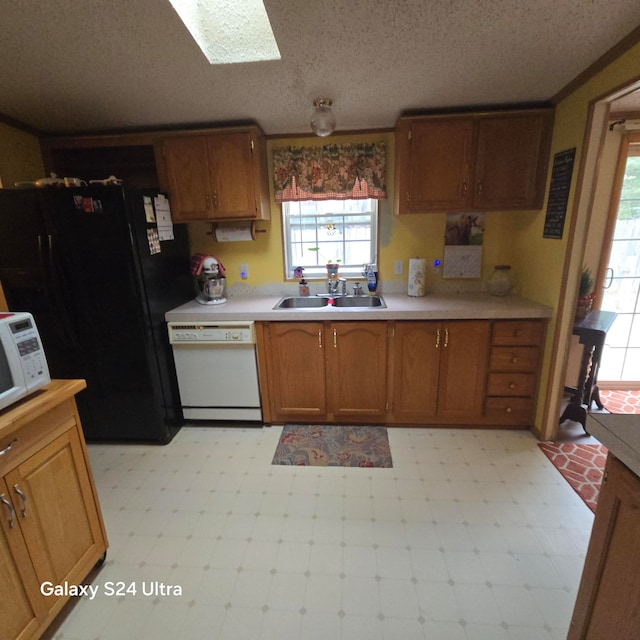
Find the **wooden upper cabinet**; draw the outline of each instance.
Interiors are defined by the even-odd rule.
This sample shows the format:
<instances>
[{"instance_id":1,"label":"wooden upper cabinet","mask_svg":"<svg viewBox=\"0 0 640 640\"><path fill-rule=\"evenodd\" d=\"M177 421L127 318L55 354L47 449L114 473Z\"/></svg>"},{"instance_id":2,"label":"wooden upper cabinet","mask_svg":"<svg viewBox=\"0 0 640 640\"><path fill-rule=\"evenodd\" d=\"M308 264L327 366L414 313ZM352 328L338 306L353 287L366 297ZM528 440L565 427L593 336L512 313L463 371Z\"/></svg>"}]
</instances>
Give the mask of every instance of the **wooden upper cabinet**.
<instances>
[{"instance_id":1,"label":"wooden upper cabinet","mask_svg":"<svg viewBox=\"0 0 640 640\"><path fill-rule=\"evenodd\" d=\"M169 193L174 221L179 222L198 220L252 220L269 218L269 203L267 179L266 154L264 137L256 126L244 130L216 131L195 135L170 136L164 139L161 144L164 167L164 189Z\"/></svg>"},{"instance_id":2,"label":"wooden upper cabinet","mask_svg":"<svg viewBox=\"0 0 640 640\"><path fill-rule=\"evenodd\" d=\"M210 208L210 195L206 138L189 136L185 138L174 138L166 140L163 144L163 150L168 184L166 188L170 196L172 215L175 221L185 221L212 218L212 212Z\"/></svg>"},{"instance_id":3,"label":"wooden upper cabinet","mask_svg":"<svg viewBox=\"0 0 640 640\"><path fill-rule=\"evenodd\" d=\"M536 209L542 207L548 162L550 131L550 120L547 114L512 116L485 118L478 120L478 134L474 202L476 208L484 210Z\"/></svg>"},{"instance_id":4,"label":"wooden upper cabinet","mask_svg":"<svg viewBox=\"0 0 640 640\"><path fill-rule=\"evenodd\" d=\"M433 119L402 121L398 134L402 141L397 143L401 155L397 164L398 176L399 213L416 213L434 210L444 211L465 209L470 204L472 192L471 184L471 159L474 131L474 122L470 119L437 118Z\"/></svg>"},{"instance_id":5,"label":"wooden upper cabinet","mask_svg":"<svg viewBox=\"0 0 640 640\"><path fill-rule=\"evenodd\" d=\"M421 116L401 118L396 129L396 211L400 214L436 212L535 209L541 207L544 194L553 112L549 110L459 116Z\"/></svg>"}]
</instances>

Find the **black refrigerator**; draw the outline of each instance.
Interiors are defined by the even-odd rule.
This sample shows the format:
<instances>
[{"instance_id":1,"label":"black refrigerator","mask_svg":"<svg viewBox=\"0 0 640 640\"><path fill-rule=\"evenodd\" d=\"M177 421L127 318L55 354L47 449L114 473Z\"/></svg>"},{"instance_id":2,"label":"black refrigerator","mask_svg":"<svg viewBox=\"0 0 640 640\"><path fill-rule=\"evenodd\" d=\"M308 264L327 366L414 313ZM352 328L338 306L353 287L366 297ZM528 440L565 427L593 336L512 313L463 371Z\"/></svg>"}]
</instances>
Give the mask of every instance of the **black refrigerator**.
<instances>
[{"instance_id":1,"label":"black refrigerator","mask_svg":"<svg viewBox=\"0 0 640 640\"><path fill-rule=\"evenodd\" d=\"M82 188L51 187L36 189L0 190L0 279L10 310L32 312L43 343L52 378L84 378L88 387L76 396L86 439L92 441L142 441L169 442L183 423L172 352L168 340L164 312L194 298L186 225L173 225L174 239L158 241L148 204L159 192L109 186Z\"/></svg>"}]
</instances>

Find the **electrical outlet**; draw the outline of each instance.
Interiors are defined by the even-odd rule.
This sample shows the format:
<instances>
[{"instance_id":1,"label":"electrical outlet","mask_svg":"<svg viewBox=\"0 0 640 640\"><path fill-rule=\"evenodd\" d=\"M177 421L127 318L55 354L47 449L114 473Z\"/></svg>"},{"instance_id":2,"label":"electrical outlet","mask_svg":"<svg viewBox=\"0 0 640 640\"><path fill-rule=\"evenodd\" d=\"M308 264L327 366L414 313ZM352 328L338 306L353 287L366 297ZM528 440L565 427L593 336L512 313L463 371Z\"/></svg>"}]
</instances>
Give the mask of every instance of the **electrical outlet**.
<instances>
[{"instance_id":1,"label":"electrical outlet","mask_svg":"<svg viewBox=\"0 0 640 640\"><path fill-rule=\"evenodd\" d=\"M397 275L402 275L403 271L403 261L401 260L396 260L394 263L394 273Z\"/></svg>"},{"instance_id":2,"label":"electrical outlet","mask_svg":"<svg viewBox=\"0 0 640 640\"><path fill-rule=\"evenodd\" d=\"M240 273L241 279L245 280L248 279L249 273L248 264L244 263L240 265Z\"/></svg>"}]
</instances>

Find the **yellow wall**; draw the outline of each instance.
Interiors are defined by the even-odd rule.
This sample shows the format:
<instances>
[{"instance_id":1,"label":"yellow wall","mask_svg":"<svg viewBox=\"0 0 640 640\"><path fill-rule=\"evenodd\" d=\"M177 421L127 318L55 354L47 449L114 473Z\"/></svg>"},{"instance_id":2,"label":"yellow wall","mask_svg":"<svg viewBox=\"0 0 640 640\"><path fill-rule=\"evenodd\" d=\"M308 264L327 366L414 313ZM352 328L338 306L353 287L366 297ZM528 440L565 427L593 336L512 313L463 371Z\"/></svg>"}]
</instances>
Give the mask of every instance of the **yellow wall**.
<instances>
[{"instance_id":1,"label":"yellow wall","mask_svg":"<svg viewBox=\"0 0 640 640\"><path fill-rule=\"evenodd\" d=\"M331 136L331 144L377 142L384 142L387 147L387 177L388 199L380 202L379 267L383 292L385 282L396 281L402 287L407 280L408 258L423 257L431 261L442 256L446 214L430 214L397 216L393 215L394 171L394 134L390 132ZM245 283L251 287L284 282L284 269L282 245L281 207L271 197L271 220L258 223L258 228L267 229L267 234L258 234L255 242L218 243L207 234L212 225L205 223L192 223L189 227L191 245L194 252L210 253L219 258L226 268L228 285L232 286L240 281L240 264L245 263L249 265L249 277ZM530 218L532 213L490 213L486 215L483 254L483 276L488 276L495 264L512 263L515 257L513 250L514 217ZM269 176L270 188L272 192L272 149L281 146L307 146L328 144L327 139L315 137L272 139L268 140ZM427 284L428 289L442 284L440 274L429 270ZM395 260L401 260L405 263L403 275L394 275L394 264ZM448 281L454 287L457 281Z\"/></svg>"},{"instance_id":2,"label":"yellow wall","mask_svg":"<svg viewBox=\"0 0 640 640\"><path fill-rule=\"evenodd\" d=\"M515 243L514 265L520 273L528 273L523 280L522 295L553 307L556 312L561 311L563 316L554 315L549 327L539 400L537 426L544 437L554 437L558 419L557 410L564 380L563 363L566 357L566 347L571 339L573 309L581 268L586 233L585 228L589 223L589 199L576 200L578 193L578 179L583 158L591 102L600 99L640 78L640 43L609 65L561 102L556 109L551 151L551 159L555 153L575 147L576 155L563 238L559 240L543 239L545 211L541 211L529 218L519 218L517 231L514 235ZM571 255L567 255L569 247L569 232L573 217L576 217L576 235L579 239L571 249ZM564 263L571 259L570 269L565 290L563 286ZM545 405L549 399L548 415L543 415ZM562 308L562 296L566 296L567 304ZM587 183L583 186L587 191L591 189L591 184ZM554 351L554 341L557 337L557 347Z\"/></svg>"},{"instance_id":3,"label":"yellow wall","mask_svg":"<svg viewBox=\"0 0 640 640\"><path fill-rule=\"evenodd\" d=\"M38 140L35 136L0 122L0 184L6 188L13 187L15 182L35 180L44 176L44 166L41 155ZM6 301L0 284L0 311L7 309Z\"/></svg>"},{"instance_id":4,"label":"yellow wall","mask_svg":"<svg viewBox=\"0 0 640 640\"><path fill-rule=\"evenodd\" d=\"M31 181L44 177L45 171L40 151L38 139L33 135L0 122L0 178L5 188L13 187L15 182L22 181Z\"/></svg>"}]
</instances>

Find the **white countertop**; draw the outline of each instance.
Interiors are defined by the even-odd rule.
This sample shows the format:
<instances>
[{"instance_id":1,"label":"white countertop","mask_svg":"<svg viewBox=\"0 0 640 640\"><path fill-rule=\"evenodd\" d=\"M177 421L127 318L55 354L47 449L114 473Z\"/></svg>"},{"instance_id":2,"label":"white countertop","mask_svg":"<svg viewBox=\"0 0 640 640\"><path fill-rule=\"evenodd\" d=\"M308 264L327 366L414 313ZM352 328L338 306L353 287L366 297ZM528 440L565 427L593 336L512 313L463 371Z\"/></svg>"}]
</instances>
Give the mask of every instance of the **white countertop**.
<instances>
[{"instance_id":1,"label":"white countertop","mask_svg":"<svg viewBox=\"0 0 640 640\"><path fill-rule=\"evenodd\" d=\"M601 442L611 453L628 467L634 473L640 477L640 415L614 414L588 414L587 429L590 434Z\"/></svg>"},{"instance_id":2,"label":"white countertop","mask_svg":"<svg viewBox=\"0 0 640 640\"><path fill-rule=\"evenodd\" d=\"M387 308L338 308L330 306L310 309L273 309L283 296L262 296L244 295L230 297L226 303L218 305L201 305L194 300L167 312L164 318L169 322L238 321L242 320L267 321L361 320L429 320L550 318L553 312L552 308L515 296L498 297L483 293L447 293L443 294L429 294L424 297L410 297L404 294L382 294Z\"/></svg>"}]
</instances>

